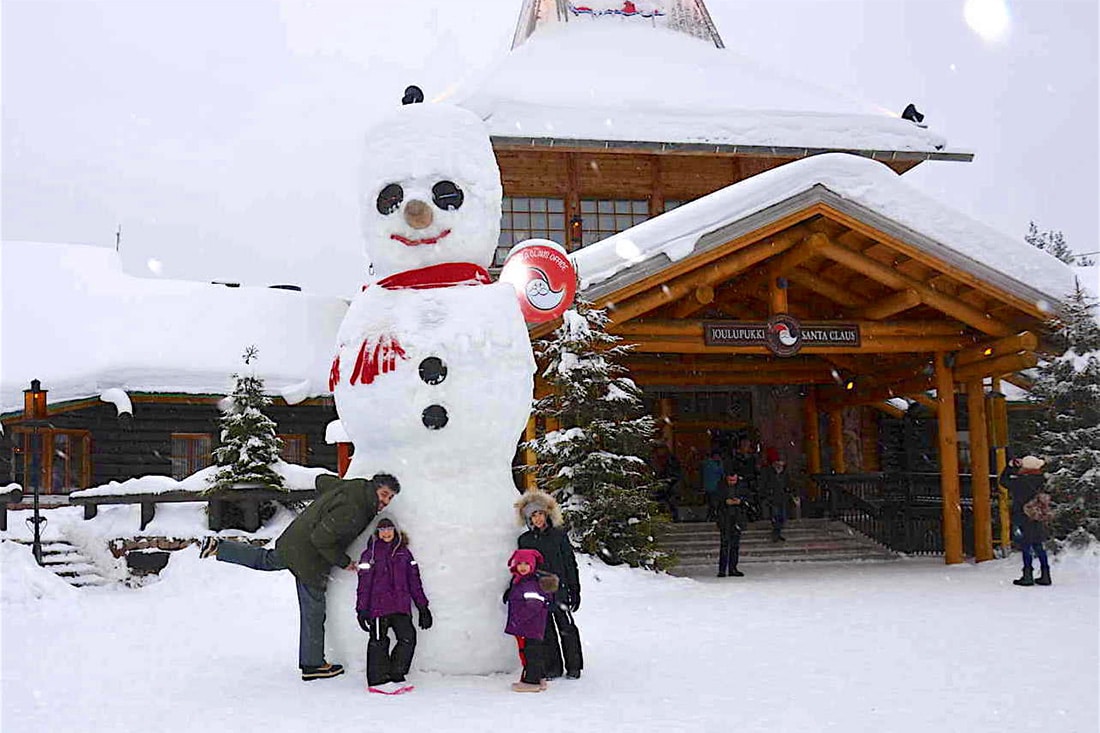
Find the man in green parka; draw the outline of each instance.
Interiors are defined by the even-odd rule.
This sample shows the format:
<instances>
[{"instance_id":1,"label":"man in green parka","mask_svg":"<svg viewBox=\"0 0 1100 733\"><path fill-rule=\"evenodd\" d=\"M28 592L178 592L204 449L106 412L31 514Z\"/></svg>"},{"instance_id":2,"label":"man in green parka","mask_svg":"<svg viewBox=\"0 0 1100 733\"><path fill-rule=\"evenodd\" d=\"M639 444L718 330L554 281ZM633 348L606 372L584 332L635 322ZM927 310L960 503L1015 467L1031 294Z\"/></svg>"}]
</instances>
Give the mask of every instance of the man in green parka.
<instances>
[{"instance_id":1,"label":"man in green parka","mask_svg":"<svg viewBox=\"0 0 1100 733\"><path fill-rule=\"evenodd\" d=\"M293 521L276 541L274 550L212 537L205 538L200 547L200 558L215 556L218 560L266 571L289 569L296 578L300 615L299 664L304 681L333 677L344 673L343 665L329 663L324 660L324 629L326 613L326 592L329 573L333 567L356 572L357 564L346 553L347 547L364 531L379 512L387 506L400 489L399 481L390 474L377 474L370 479L342 479L330 474L321 474L315 481L317 495L313 502Z\"/></svg>"}]
</instances>

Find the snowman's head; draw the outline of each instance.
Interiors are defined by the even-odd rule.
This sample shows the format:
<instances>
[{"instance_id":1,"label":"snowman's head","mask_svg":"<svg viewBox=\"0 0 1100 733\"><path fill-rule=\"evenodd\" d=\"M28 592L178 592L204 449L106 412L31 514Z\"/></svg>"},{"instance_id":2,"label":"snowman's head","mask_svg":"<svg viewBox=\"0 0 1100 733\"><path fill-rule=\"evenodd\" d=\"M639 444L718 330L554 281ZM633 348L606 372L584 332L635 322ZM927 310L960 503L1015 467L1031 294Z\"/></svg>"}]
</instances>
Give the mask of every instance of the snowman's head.
<instances>
[{"instance_id":1,"label":"snowman's head","mask_svg":"<svg viewBox=\"0 0 1100 733\"><path fill-rule=\"evenodd\" d=\"M361 224L366 253L379 278L440 263L467 262L489 267L499 236L502 191L499 172L485 126L475 114L451 105L423 103L403 106L368 130L360 180Z\"/></svg>"}]
</instances>

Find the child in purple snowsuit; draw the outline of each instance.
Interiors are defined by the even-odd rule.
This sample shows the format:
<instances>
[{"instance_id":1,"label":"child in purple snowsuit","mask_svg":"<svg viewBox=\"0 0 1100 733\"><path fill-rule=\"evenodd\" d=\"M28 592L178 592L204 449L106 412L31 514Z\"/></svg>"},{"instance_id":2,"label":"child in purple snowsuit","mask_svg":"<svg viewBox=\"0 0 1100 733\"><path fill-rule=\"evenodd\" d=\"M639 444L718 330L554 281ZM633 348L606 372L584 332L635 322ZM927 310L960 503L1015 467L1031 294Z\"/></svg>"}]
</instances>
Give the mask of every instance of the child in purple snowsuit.
<instances>
[{"instance_id":1,"label":"child in purple snowsuit","mask_svg":"<svg viewBox=\"0 0 1100 733\"><path fill-rule=\"evenodd\" d=\"M416 562L407 545L407 537L399 532L391 519L383 518L378 523L375 532L361 556L358 568L357 614L360 627L370 635L367 654L368 689L371 693L398 694L414 689L404 679L411 665L416 643L416 632L412 624L411 607L415 602L419 615L418 622L421 629L431 629L432 619ZM391 653L389 630L394 632L397 642Z\"/></svg>"},{"instance_id":2,"label":"child in purple snowsuit","mask_svg":"<svg viewBox=\"0 0 1100 733\"><path fill-rule=\"evenodd\" d=\"M521 680L511 685L514 692L540 692L547 688L544 679L545 660L544 637L549 607L558 586L557 576L539 571L539 567L543 562L542 554L532 549L518 549L512 554L508 564L512 578L502 600L508 604L508 616L505 632L516 637L523 669Z\"/></svg>"}]
</instances>

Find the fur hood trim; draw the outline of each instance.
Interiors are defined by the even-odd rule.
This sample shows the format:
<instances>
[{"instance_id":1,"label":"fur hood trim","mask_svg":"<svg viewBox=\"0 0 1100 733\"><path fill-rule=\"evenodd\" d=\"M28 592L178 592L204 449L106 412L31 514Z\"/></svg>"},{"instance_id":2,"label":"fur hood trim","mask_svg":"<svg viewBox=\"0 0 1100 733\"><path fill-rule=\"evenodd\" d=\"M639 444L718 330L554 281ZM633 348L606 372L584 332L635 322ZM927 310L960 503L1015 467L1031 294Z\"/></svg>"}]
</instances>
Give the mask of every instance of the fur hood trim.
<instances>
[{"instance_id":1,"label":"fur hood trim","mask_svg":"<svg viewBox=\"0 0 1100 733\"><path fill-rule=\"evenodd\" d=\"M551 526L560 528L564 523L562 512L556 500L548 493L538 489L527 489L514 504L516 509L519 526L529 526L528 518L529 514L537 509L544 511L547 515Z\"/></svg>"}]
</instances>

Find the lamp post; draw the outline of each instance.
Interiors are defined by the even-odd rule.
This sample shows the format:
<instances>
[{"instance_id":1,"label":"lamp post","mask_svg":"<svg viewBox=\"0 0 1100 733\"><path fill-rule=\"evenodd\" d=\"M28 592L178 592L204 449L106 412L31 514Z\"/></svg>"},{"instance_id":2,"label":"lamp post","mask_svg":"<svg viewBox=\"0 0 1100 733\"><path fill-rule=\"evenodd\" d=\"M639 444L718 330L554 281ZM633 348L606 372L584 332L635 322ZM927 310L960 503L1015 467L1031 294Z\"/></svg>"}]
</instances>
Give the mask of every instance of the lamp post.
<instances>
[{"instance_id":1,"label":"lamp post","mask_svg":"<svg viewBox=\"0 0 1100 733\"><path fill-rule=\"evenodd\" d=\"M47 402L47 391L42 389L39 379L33 379L29 390L24 390L24 424L32 429L30 444L30 480L33 493L33 516L28 520L33 526L33 554L38 565L43 565L41 541L41 530L46 521L40 514L41 452L39 428L45 424L48 415Z\"/></svg>"}]
</instances>

